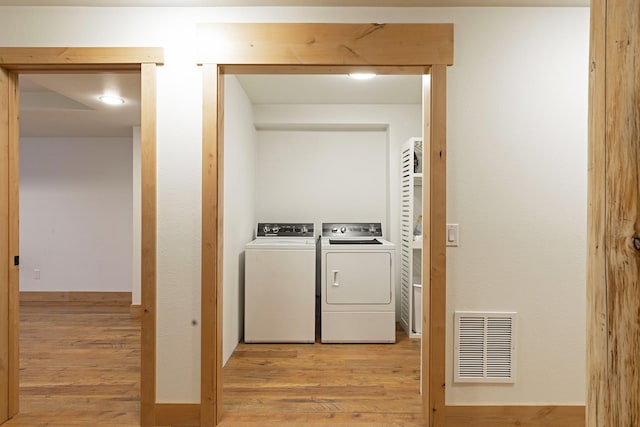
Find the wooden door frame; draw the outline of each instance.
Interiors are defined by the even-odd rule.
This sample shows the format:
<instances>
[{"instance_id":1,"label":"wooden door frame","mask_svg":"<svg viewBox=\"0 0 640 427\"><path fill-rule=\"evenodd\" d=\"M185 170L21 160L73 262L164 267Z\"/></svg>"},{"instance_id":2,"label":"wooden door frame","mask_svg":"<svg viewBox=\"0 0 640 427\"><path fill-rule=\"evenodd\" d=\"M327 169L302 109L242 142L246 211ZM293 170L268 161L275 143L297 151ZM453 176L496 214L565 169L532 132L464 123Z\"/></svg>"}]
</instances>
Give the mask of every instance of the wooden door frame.
<instances>
[{"instance_id":1,"label":"wooden door frame","mask_svg":"<svg viewBox=\"0 0 640 427\"><path fill-rule=\"evenodd\" d=\"M201 387L200 426L213 426L221 422L223 413L222 378L223 202L224 74L343 74L354 71L374 71L381 74L430 74L430 84L425 86L423 99L425 148L424 153L424 178L428 183L423 186L424 219L423 230L423 281L424 285L422 326L423 336L421 364L422 371L423 411L429 426L444 426L445 418L446 261L445 257L446 201L446 67L453 64L453 24L271 24L202 24L198 26L199 62L203 67L202 243L202 270Z\"/></svg>"},{"instance_id":2,"label":"wooden door frame","mask_svg":"<svg viewBox=\"0 0 640 427\"><path fill-rule=\"evenodd\" d=\"M141 80L141 256L142 319L141 332L141 426L155 426L156 370L156 68L164 62L163 48L153 47L118 48L106 47L60 47L38 48L0 47L0 170L8 172L0 178L0 240L9 242L0 248L0 294L7 293L7 307L0 305L2 319L9 319L7 324L0 322L1 329L8 329L7 337L0 331L0 338L7 339L8 365L7 403L0 402L0 412L5 404L9 418L15 416L19 410L19 338L18 334L19 306L19 268L13 265L13 256L19 254L18 241L18 195L19 191L18 172L19 161L18 88L18 77L21 73L129 71L141 72Z\"/></svg>"}]
</instances>

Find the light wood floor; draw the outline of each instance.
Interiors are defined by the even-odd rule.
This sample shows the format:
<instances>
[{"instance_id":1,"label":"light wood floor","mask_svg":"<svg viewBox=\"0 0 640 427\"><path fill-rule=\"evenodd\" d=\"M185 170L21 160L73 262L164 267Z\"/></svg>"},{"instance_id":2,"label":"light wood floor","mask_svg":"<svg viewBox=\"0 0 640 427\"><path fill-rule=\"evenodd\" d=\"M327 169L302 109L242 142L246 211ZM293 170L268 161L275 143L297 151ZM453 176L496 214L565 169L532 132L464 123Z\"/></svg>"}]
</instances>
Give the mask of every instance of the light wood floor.
<instances>
[{"instance_id":1,"label":"light wood floor","mask_svg":"<svg viewBox=\"0 0 640 427\"><path fill-rule=\"evenodd\" d=\"M131 318L129 307L66 305L28 305L20 307L20 414L2 426L15 427L58 426L62 427L102 425L117 426L139 426L140 321Z\"/></svg>"},{"instance_id":2,"label":"light wood floor","mask_svg":"<svg viewBox=\"0 0 640 427\"><path fill-rule=\"evenodd\" d=\"M397 344L348 345L306 344L294 345L240 344L224 370L225 414L222 427L247 426L311 426L318 425L349 426L422 426L419 386L419 340L410 340L399 330ZM51 305L47 306L28 305L21 307L21 370L20 397L21 413L5 425L9 427L80 426L106 425L116 427L139 426L139 388L140 328L138 319L131 319L129 307L120 307Z\"/></svg>"},{"instance_id":3,"label":"light wood floor","mask_svg":"<svg viewBox=\"0 0 640 427\"><path fill-rule=\"evenodd\" d=\"M225 368L224 375L225 416L221 426L312 426L316 425L367 426L423 426L419 388L420 340L409 340L404 332L397 331L397 344L240 344Z\"/></svg>"}]
</instances>

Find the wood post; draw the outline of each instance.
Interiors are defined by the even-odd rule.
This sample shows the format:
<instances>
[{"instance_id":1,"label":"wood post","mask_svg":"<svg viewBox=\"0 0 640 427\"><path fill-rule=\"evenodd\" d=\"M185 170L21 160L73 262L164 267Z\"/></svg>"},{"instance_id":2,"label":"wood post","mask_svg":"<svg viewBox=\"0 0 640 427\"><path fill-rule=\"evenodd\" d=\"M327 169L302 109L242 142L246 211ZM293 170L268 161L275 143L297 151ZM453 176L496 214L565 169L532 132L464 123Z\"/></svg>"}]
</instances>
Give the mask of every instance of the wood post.
<instances>
[{"instance_id":1,"label":"wood post","mask_svg":"<svg viewBox=\"0 0 640 427\"><path fill-rule=\"evenodd\" d=\"M427 214L423 216L423 260L422 281L423 285L422 354L422 388L425 416L429 427L445 426L445 389L446 293L446 240L445 236L446 220L446 65L433 65L430 71L430 87L425 87L423 105L424 114L423 183L423 212Z\"/></svg>"},{"instance_id":2,"label":"wood post","mask_svg":"<svg viewBox=\"0 0 640 427\"><path fill-rule=\"evenodd\" d=\"M157 151L156 144L157 134L156 130L157 102L156 96L157 78L157 64L145 63L141 65L141 301L142 322L141 335L141 408L140 421L142 427L155 426L156 382L156 356L157 284L157 234L157 178L156 163Z\"/></svg>"},{"instance_id":3,"label":"wood post","mask_svg":"<svg viewBox=\"0 0 640 427\"><path fill-rule=\"evenodd\" d=\"M222 418L223 401L222 396L222 302L222 273L223 185L223 140L223 92L224 78L217 64L204 64L203 69L203 126L202 181L203 196L202 201L202 274L201 308L202 312L201 353L201 403L200 426L216 426Z\"/></svg>"},{"instance_id":4,"label":"wood post","mask_svg":"<svg viewBox=\"0 0 640 427\"><path fill-rule=\"evenodd\" d=\"M0 117L0 248L0 424L9 419L9 371L10 367L9 358L9 276L10 262L9 235L10 231L9 224L9 151L8 118ZM8 111L8 96L10 85L8 72L0 68L0 111Z\"/></svg>"},{"instance_id":5,"label":"wood post","mask_svg":"<svg viewBox=\"0 0 640 427\"><path fill-rule=\"evenodd\" d=\"M589 116L588 255L587 304L588 315L587 366L587 427L638 426L640 422L640 275L640 75L637 68L640 63L640 9L636 0L591 0L591 26Z\"/></svg>"}]
</instances>

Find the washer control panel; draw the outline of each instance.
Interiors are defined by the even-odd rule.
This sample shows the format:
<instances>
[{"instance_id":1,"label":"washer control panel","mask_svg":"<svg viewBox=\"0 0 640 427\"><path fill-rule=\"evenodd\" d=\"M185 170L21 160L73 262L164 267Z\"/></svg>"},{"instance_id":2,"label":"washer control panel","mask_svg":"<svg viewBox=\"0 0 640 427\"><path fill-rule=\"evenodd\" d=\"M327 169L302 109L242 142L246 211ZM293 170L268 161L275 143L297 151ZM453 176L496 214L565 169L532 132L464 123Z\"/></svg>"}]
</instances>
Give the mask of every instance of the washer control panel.
<instances>
[{"instance_id":1,"label":"washer control panel","mask_svg":"<svg viewBox=\"0 0 640 427\"><path fill-rule=\"evenodd\" d=\"M314 237L314 223L258 223L256 237Z\"/></svg>"},{"instance_id":2,"label":"washer control panel","mask_svg":"<svg viewBox=\"0 0 640 427\"><path fill-rule=\"evenodd\" d=\"M381 223L377 222L378 223L322 223L322 237L363 237L367 236L372 237L383 237Z\"/></svg>"}]
</instances>

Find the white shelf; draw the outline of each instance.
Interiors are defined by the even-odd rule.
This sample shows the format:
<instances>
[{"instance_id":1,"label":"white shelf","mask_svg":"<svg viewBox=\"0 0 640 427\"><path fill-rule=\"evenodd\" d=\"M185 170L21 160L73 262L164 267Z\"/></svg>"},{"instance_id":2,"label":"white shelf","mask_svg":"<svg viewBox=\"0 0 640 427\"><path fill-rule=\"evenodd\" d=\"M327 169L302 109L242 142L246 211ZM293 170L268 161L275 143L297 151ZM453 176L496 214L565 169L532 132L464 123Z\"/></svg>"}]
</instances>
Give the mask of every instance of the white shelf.
<instances>
[{"instance_id":1,"label":"white shelf","mask_svg":"<svg viewBox=\"0 0 640 427\"><path fill-rule=\"evenodd\" d=\"M417 338L421 335L415 332L416 328L416 323L420 321L416 307L421 301L414 301L414 292L417 288L416 282L420 283L422 250L423 243L422 239L414 240L413 230L417 226L416 222L420 220L422 205L422 198L423 172L415 173L415 152L420 153L422 146L421 138L411 138L403 144L401 154L401 207L400 211L401 219L401 230L402 244L400 248L401 266L402 270L400 288L400 322L407 335L412 338Z\"/></svg>"}]
</instances>

